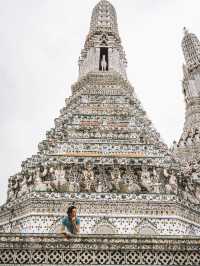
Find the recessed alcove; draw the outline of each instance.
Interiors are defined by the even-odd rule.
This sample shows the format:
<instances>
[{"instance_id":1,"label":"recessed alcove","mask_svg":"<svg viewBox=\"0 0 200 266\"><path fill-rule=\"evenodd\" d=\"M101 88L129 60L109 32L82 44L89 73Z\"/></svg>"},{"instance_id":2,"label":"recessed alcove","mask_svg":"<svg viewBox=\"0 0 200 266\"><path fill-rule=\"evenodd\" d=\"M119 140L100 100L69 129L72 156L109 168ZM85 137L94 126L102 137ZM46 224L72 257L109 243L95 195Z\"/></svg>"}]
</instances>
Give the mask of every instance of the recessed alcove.
<instances>
[{"instance_id":1,"label":"recessed alcove","mask_svg":"<svg viewBox=\"0 0 200 266\"><path fill-rule=\"evenodd\" d=\"M109 67L108 56L108 47L101 47L100 50L99 66L99 71L108 71ZM104 65L105 69L104 70L102 64L102 60L103 60L105 59Z\"/></svg>"}]
</instances>

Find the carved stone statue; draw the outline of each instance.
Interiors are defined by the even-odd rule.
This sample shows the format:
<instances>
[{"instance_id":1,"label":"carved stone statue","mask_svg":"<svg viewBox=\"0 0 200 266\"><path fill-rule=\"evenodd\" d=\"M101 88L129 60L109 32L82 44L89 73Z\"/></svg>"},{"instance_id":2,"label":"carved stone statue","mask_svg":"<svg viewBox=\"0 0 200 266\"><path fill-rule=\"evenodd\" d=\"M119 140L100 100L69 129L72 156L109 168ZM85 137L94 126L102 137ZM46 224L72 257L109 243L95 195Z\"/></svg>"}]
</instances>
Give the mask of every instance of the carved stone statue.
<instances>
[{"instance_id":1,"label":"carved stone statue","mask_svg":"<svg viewBox=\"0 0 200 266\"><path fill-rule=\"evenodd\" d=\"M60 164L55 171L55 179L57 179L53 182L56 182L58 186L61 186L66 184L65 173L64 165Z\"/></svg>"},{"instance_id":2,"label":"carved stone statue","mask_svg":"<svg viewBox=\"0 0 200 266\"><path fill-rule=\"evenodd\" d=\"M63 185L66 191L71 192L79 192L80 190L80 185L81 185L78 179L78 178L80 175L78 171L78 167L77 166L72 164L73 165L69 165L64 169L62 170L65 170L65 177L63 171L63 175L65 179L65 183ZM84 190L85 189L81 190L84 191Z\"/></svg>"},{"instance_id":3,"label":"carved stone statue","mask_svg":"<svg viewBox=\"0 0 200 266\"><path fill-rule=\"evenodd\" d=\"M191 172L191 177L193 181L197 181L200 180L200 173L197 172L196 169L193 169L192 174Z\"/></svg>"},{"instance_id":4,"label":"carved stone statue","mask_svg":"<svg viewBox=\"0 0 200 266\"><path fill-rule=\"evenodd\" d=\"M189 200L191 203L195 204L199 204L199 187L197 190L196 185L191 179L190 177L187 181L187 184L184 191L182 193L183 198L187 201Z\"/></svg>"},{"instance_id":5,"label":"carved stone statue","mask_svg":"<svg viewBox=\"0 0 200 266\"><path fill-rule=\"evenodd\" d=\"M106 61L105 55L102 56L101 65L101 69L102 71L106 71L107 66L107 62Z\"/></svg>"},{"instance_id":6,"label":"carved stone statue","mask_svg":"<svg viewBox=\"0 0 200 266\"><path fill-rule=\"evenodd\" d=\"M129 192L136 193L141 192L141 187L140 187L137 173L133 173L132 176L132 178L130 182L129 188Z\"/></svg>"},{"instance_id":7,"label":"carved stone statue","mask_svg":"<svg viewBox=\"0 0 200 266\"><path fill-rule=\"evenodd\" d=\"M196 130L196 132L194 136L194 141L195 143L199 143L200 141L200 139L199 130Z\"/></svg>"},{"instance_id":8,"label":"carved stone statue","mask_svg":"<svg viewBox=\"0 0 200 266\"><path fill-rule=\"evenodd\" d=\"M7 197L8 200L13 200L15 198L14 187L13 187L15 182L14 179L14 178L15 177L11 176L8 181L8 184Z\"/></svg>"},{"instance_id":9,"label":"carved stone statue","mask_svg":"<svg viewBox=\"0 0 200 266\"><path fill-rule=\"evenodd\" d=\"M142 187L143 187L149 192L153 192L153 183L151 179L151 175L150 172L146 166L143 166L142 169L140 180Z\"/></svg>"},{"instance_id":10,"label":"carved stone statue","mask_svg":"<svg viewBox=\"0 0 200 266\"><path fill-rule=\"evenodd\" d=\"M83 176L85 188L86 191L91 191L91 186L94 185L95 179L93 168L92 162L90 161L88 161L87 163L86 161L85 168L83 171Z\"/></svg>"},{"instance_id":11,"label":"carved stone statue","mask_svg":"<svg viewBox=\"0 0 200 266\"><path fill-rule=\"evenodd\" d=\"M51 173L50 180L45 182L48 186L48 190L50 190L62 192L67 191L69 190L68 186L67 181L65 178L65 176L66 172L63 164L59 164L56 168L56 165L54 170L54 167L50 167L49 172Z\"/></svg>"},{"instance_id":12,"label":"carved stone statue","mask_svg":"<svg viewBox=\"0 0 200 266\"><path fill-rule=\"evenodd\" d=\"M33 169L29 169L31 170L27 171L27 177L26 175L28 190L28 192L32 191L34 183L34 173Z\"/></svg>"},{"instance_id":13,"label":"carved stone statue","mask_svg":"<svg viewBox=\"0 0 200 266\"><path fill-rule=\"evenodd\" d=\"M41 176L43 181L45 181L49 178L48 177L49 172L47 166L45 165L41 170Z\"/></svg>"},{"instance_id":14,"label":"carved stone statue","mask_svg":"<svg viewBox=\"0 0 200 266\"><path fill-rule=\"evenodd\" d=\"M38 166L35 171L35 175L34 186L34 190L39 191L46 191L47 189L47 185L43 182L42 181L42 177L41 179L42 174L41 172L41 168L42 167Z\"/></svg>"},{"instance_id":15,"label":"carved stone statue","mask_svg":"<svg viewBox=\"0 0 200 266\"><path fill-rule=\"evenodd\" d=\"M28 192L27 179L25 173L24 174L19 176L20 188L19 196L20 194L20 196Z\"/></svg>"},{"instance_id":16,"label":"carved stone statue","mask_svg":"<svg viewBox=\"0 0 200 266\"><path fill-rule=\"evenodd\" d=\"M187 142L186 142L188 146L193 145L192 136L192 132L190 131L188 135Z\"/></svg>"},{"instance_id":17,"label":"carved stone statue","mask_svg":"<svg viewBox=\"0 0 200 266\"><path fill-rule=\"evenodd\" d=\"M113 170L111 172L111 190L114 191L120 191L121 175L119 167L116 165L114 165Z\"/></svg>"},{"instance_id":18,"label":"carved stone statue","mask_svg":"<svg viewBox=\"0 0 200 266\"><path fill-rule=\"evenodd\" d=\"M125 175L123 177L123 182L124 180L127 187L126 191L123 192L126 192L137 193L141 191L141 187L139 186L137 174L133 172L129 169L127 169Z\"/></svg>"},{"instance_id":19,"label":"carved stone statue","mask_svg":"<svg viewBox=\"0 0 200 266\"><path fill-rule=\"evenodd\" d=\"M180 148L181 147L185 147L185 143L182 137L181 136L179 143Z\"/></svg>"},{"instance_id":20,"label":"carved stone statue","mask_svg":"<svg viewBox=\"0 0 200 266\"><path fill-rule=\"evenodd\" d=\"M100 180L97 182L96 189L95 188L96 192L100 192L98 193L103 192L103 185L101 181Z\"/></svg>"},{"instance_id":21,"label":"carved stone statue","mask_svg":"<svg viewBox=\"0 0 200 266\"><path fill-rule=\"evenodd\" d=\"M156 193L160 193L162 188L162 183L160 181L160 177L156 169L154 167L153 169L152 176L153 188L153 192Z\"/></svg>"},{"instance_id":22,"label":"carved stone statue","mask_svg":"<svg viewBox=\"0 0 200 266\"><path fill-rule=\"evenodd\" d=\"M170 175L169 180L167 184L165 186L166 193L170 193L177 194L178 190L178 184L177 179L175 175L173 170L172 170Z\"/></svg>"},{"instance_id":23,"label":"carved stone statue","mask_svg":"<svg viewBox=\"0 0 200 266\"><path fill-rule=\"evenodd\" d=\"M69 180L68 185L68 191L71 192L75 192L75 182L73 180Z\"/></svg>"},{"instance_id":24,"label":"carved stone statue","mask_svg":"<svg viewBox=\"0 0 200 266\"><path fill-rule=\"evenodd\" d=\"M50 180L54 180L55 178L55 171L53 166L51 165L49 168L49 172L48 170L49 174L49 178Z\"/></svg>"},{"instance_id":25,"label":"carved stone statue","mask_svg":"<svg viewBox=\"0 0 200 266\"><path fill-rule=\"evenodd\" d=\"M12 179L12 189L15 197L18 197L19 189L20 189L19 185L19 181L18 174L17 174L13 176Z\"/></svg>"}]
</instances>

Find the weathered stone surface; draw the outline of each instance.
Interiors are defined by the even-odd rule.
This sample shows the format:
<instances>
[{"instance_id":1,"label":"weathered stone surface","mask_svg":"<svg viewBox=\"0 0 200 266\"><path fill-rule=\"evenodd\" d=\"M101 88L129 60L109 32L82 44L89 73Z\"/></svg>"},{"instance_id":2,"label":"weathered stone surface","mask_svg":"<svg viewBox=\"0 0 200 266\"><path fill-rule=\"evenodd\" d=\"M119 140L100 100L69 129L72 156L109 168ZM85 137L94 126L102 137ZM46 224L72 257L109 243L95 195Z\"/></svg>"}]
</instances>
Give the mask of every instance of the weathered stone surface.
<instances>
[{"instance_id":1,"label":"weathered stone surface","mask_svg":"<svg viewBox=\"0 0 200 266\"><path fill-rule=\"evenodd\" d=\"M58 265L139 265L182 265L199 265L200 261L200 252L199 248L200 244L200 239L193 237L180 238L176 237L158 237L130 235L131 236L101 235L94 235L90 236L82 235L69 239L69 240L59 235L49 234L36 235L10 234L2 234L0 238L0 264L3 265Z\"/></svg>"},{"instance_id":2,"label":"weathered stone surface","mask_svg":"<svg viewBox=\"0 0 200 266\"><path fill-rule=\"evenodd\" d=\"M89 33L79 59L79 79L72 87L72 95L65 100L65 106L61 109L59 117L55 119L55 127L46 132L46 138L38 146L38 153L24 161L20 172L9 178L7 202L0 209L0 265L139 265L196 265L200 265L200 190L199 141L199 52L193 51L196 57L190 57L192 48L200 49L198 39L193 35L186 32L183 42L183 47L187 65L184 69L184 79L183 84L187 109L184 131L179 143L169 150L152 124L138 99L134 89L127 79L126 70L127 63L118 30L115 8L106 0L101 0L93 10ZM57 232L62 219L66 214L66 210L71 204L76 205L81 222L81 235L67 240Z\"/></svg>"}]
</instances>

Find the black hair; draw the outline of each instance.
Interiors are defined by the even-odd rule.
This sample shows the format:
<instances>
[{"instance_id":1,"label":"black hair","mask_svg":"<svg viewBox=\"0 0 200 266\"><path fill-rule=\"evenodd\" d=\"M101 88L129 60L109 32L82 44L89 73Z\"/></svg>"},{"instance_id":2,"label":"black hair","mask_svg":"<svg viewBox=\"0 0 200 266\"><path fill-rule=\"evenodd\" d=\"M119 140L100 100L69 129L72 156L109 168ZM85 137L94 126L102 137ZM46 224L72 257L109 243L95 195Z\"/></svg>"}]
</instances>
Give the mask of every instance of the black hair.
<instances>
[{"instance_id":1,"label":"black hair","mask_svg":"<svg viewBox=\"0 0 200 266\"><path fill-rule=\"evenodd\" d=\"M73 209L76 209L76 207L72 205L72 206L69 207L67 211L67 212L68 218L72 212Z\"/></svg>"}]
</instances>

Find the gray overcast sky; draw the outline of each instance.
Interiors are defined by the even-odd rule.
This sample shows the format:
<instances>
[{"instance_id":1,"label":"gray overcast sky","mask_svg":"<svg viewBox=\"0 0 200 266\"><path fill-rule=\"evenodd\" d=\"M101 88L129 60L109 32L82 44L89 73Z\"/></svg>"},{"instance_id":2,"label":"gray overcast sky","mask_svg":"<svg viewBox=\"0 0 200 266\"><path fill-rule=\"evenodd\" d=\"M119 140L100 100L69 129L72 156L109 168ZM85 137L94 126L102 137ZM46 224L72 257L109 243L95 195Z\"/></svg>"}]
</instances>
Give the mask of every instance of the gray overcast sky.
<instances>
[{"instance_id":1,"label":"gray overcast sky","mask_svg":"<svg viewBox=\"0 0 200 266\"><path fill-rule=\"evenodd\" d=\"M54 120L58 115L60 110L64 105L65 98L70 95L70 86L77 80L78 72L77 61L88 31L92 8L98 1L92 0L0 0L0 119L1 126L0 135L0 159L1 163L0 180L0 204L6 201L7 182L8 177L20 170L21 161L37 152L37 145L45 136L45 131L54 126ZM170 145L174 139L178 139L182 131L184 120L184 103L181 86L183 57L181 47L181 42L183 35L182 29L185 25L200 38L200 18L199 14L200 0L110 0L117 10L119 30L128 61L128 77L144 107L148 115L166 143Z\"/></svg>"}]
</instances>

